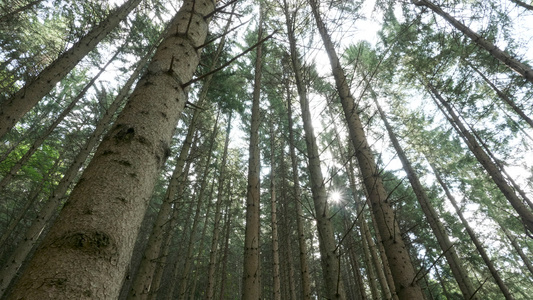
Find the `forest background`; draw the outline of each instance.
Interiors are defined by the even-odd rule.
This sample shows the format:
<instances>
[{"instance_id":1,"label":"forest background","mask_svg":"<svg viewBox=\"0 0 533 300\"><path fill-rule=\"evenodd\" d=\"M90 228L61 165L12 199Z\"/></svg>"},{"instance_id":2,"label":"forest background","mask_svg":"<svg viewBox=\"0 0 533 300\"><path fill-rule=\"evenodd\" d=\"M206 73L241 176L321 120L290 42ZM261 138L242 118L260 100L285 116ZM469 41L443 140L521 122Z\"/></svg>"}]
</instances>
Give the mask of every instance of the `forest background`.
<instances>
[{"instance_id":1,"label":"forest background","mask_svg":"<svg viewBox=\"0 0 533 300\"><path fill-rule=\"evenodd\" d=\"M20 0L0 3L0 282L1 299L433 299L530 299L533 294L533 228L532 91L533 2L513 0L463 1L316 1L280 0L276 1L144 0L112 1Z\"/></svg>"}]
</instances>

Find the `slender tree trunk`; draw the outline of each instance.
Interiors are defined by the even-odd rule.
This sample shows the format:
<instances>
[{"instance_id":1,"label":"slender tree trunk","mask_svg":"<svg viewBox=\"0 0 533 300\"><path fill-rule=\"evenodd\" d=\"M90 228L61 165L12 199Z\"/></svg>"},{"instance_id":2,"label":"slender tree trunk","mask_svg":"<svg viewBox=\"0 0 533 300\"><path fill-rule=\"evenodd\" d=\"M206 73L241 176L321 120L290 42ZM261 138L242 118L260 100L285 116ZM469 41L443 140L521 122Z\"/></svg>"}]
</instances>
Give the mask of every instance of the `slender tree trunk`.
<instances>
[{"instance_id":1,"label":"slender tree trunk","mask_svg":"<svg viewBox=\"0 0 533 300\"><path fill-rule=\"evenodd\" d=\"M299 250L300 269L302 292L302 300L311 300L311 284L308 264L307 259L308 255L304 227L303 213L301 201L301 194L299 180L298 162L295 151L295 142L292 117L292 106L291 99L289 96L287 109L288 115L289 143L289 147L291 159L293 189L293 193L296 216L297 230Z\"/></svg>"},{"instance_id":2,"label":"slender tree trunk","mask_svg":"<svg viewBox=\"0 0 533 300\"><path fill-rule=\"evenodd\" d=\"M42 208L26 232L23 239L18 245L9 260L10 263L5 265L0 274L0 293L4 293L4 285L7 286L12 279L18 269L26 257L35 246L40 235L55 213L60 207L69 188L83 164L87 158L99 141L101 136L108 126L116 112L125 100L133 84L148 61L151 50L139 63L129 79L122 88L106 112L98 122L94 131L74 159L69 168L65 171L63 176L53 191L51 196ZM8 276L7 274L13 274Z\"/></svg>"},{"instance_id":3,"label":"slender tree trunk","mask_svg":"<svg viewBox=\"0 0 533 300\"><path fill-rule=\"evenodd\" d=\"M368 237L365 233L361 238L364 257L366 267L366 271L368 279L368 282L370 289L372 297L375 300L380 299L380 297L377 286L377 280L376 273L374 269L374 266L370 252L369 241ZM377 265L376 268L377 270Z\"/></svg>"},{"instance_id":4,"label":"slender tree trunk","mask_svg":"<svg viewBox=\"0 0 533 300\"><path fill-rule=\"evenodd\" d=\"M509 0L512 2L528 10L533 10L533 5L530 5L522 1L516 0Z\"/></svg>"},{"instance_id":5,"label":"slender tree trunk","mask_svg":"<svg viewBox=\"0 0 533 300\"><path fill-rule=\"evenodd\" d=\"M529 66L519 61L500 49L495 45L487 40L453 17L449 14L445 12L438 6L427 0L411 0L411 2L417 6L424 6L430 9L434 12L439 15L447 21L454 27L470 38L473 42L490 53L495 58L519 74L525 79L533 84L533 69Z\"/></svg>"},{"instance_id":6,"label":"slender tree trunk","mask_svg":"<svg viewBox=\"0 0 533 300\"><path fill-rule=\"evenodd\" d=\"M280 220L281 224L280 232L283 238L282 241L284 241L285 247L282 247L281 258L285 258L285 263L280 264L281 267L286 266L286 269L288 290L283 299L297 300L296 280L294 276L294 268L292 244L291 238L292 234L291 222L289 218L289 200L287 182L285 179L287 178L287 167L285 163L285 153L281 154L280 171L280 178L283 178L281 182L282 216ZM282 139L282 145L280 145L279 149L286 149Z\"/></svg>"},{"instance_id":7,"label":"slender tree trunk","mask_svg":"<svg viewBox=\"0 0 533 300\"><path fill-rule=\"evenodd\" d=\"M348 256L351 267L352 272L356 283L357 289L357 299L363 300L367 299L364 282L363 281L363 277L361 273L361 268L359 263L357 254L356 250L356 243L353 237L353 234L348 234L347 247ZM345 231L348 230L348 223L345 218Z\"/></svg>"},{"instance_id":8,"label":"slender tree trunk","mask_svg":"<svg viewBox=\"0 0 533 300\"><path fill-rule=\"evenodd\" d=\"M271 151L270 160L271 165L270 168L270 188L271 216L272 243L273 287L273 300L281 300L281 293L280 270L279 249L277 220L276 189L275 180L276 176L275 169L275 154L274 156L275 148L274 122L271 118L270 131Z\"/></svg>"},{"instance_id":9,"label":"slender tree trunk","mask_svg":"<svg viewBox=\"0 0 533 300\"><path fill-rule=\"evenodd\" d=\"M183 267L177 279L177 284L173 285L169 294L172 296L177 285L180 287L178 299L185 299L188 278L193 260L192 254L194 246L194 234L196 233L199 222L200 212L201 207L204 200L204 194L207 187L207 179L211 170L210 165L211 160L216 138L218 134L218 124L220 113L219 109L211 134L207 156L200 186L200 190L197 199L197 204L194 218L191 230L191 233L184 257ZM180 262L178 261L174 270L175 275L177 275L179 270ZM209 215L209 210L212 205L208 205L206 215L206 219ZM205 225L202 234L202 238L199 240L203 240L203 236L205 235ZM171 278L175 278L178 276L173 276ZM211 188L213 190L214 183Z\"/></svg>"},{"instance_id":10,"label":"slender tree trunk","mask_svg":"<svg viewBox=\"0 0 533 300\"><path fill-rule=\"evenodd\" d=\"M91 51L97 46L99 42L109 34L142 0L129 0L114 11L105 19L82 38L77 43L64 53L45 69L33 80L27 84L10 98L2 102L0 106L0 140L3 139L4 135L31 109L46 95L50 92L61 79L67 74Z\"/></svg>"},{"instance_id":11,"label":"slender tree trunk","mask_svg":"<svg viewBox=\"0 0 533 300\"><path fill-rule=\"evenodd\" d=\"M520 217L527 231L532 232L533 234L533 212L525 206L522 200L518 196L513 189L507 182L501 171L495 163L491 159L483 149L483 147L479 144L475 138L467 129L456 114L451 106L438 92L431 84L427 83L426 85L429 91L435 96L434 100L438 106L443 112L447 111L446 115L449 121L468 146L471 151L493 180L503 194Z\"/></svg>"},{"instance_id":12,"label":"slender tree trunk","mask_svg":"<svg viewBox=\"0 0 533 300\"><path fill-rule=\"evenodd\" d=\"M310 174L311 188L315 212L315 217L317 224L320 254L323 271L324 281L326 288L327 294L330 299L346 299L343 285L340 276L340 267L338 253L329 211L327 201L327 194L321 169L321 164L319 156L319 152L313 128L305 84L303 81L301 64L299 60L296 48L296 41L292 27L293 22L290 18L288 11L285 12L291 53L291 60L299 97L302 114L308 158L309 160L308 169Z\"/></svg>"},{"instance_id":13,"label":"slender tree trunk","mask_svg":"<svg viewBox=\"0 0 533 300\"><path fill-rule=\"evenodd\" d=\"M160 248L154 261L154 270L147 299L151 300L156 299L159 292L162 276L168 260L168 255L172 239L175 234L174 230L178 221L180 213L183 209L183 204L184 200L183 197L185 188L188 182L188 178L191 164L194 160L194 154L197 150L196 143L198 139L198 134L196 134L192 143L192 147L191 152L186 160L185 166L179 180L177 189L180 196L179 198L174 200L174 206L169 213L170 217L167 221L168 225L164 226L163 236ZM188 211L184 213L186 217L192 214L192 205L188 205ZM188 228L189 218L187 218L183 228ZM181 248L184 243L179 241L180 248L176 252L180 253ZM186 234L182 234L183 238Z\"/></svg>"},{"instance_id":14,"label":"slender tree trunk","mask_svg":"<svg viewBox=\"0 0 533 300\"><path fill-rule=\"evenodd\" d=\"M484 81L488 84L505 103L511 107L516 114L517 114L533 128L533 121L530 117L526 115L522 109L506 94L502 91L488 78L477 68L467 61L465 61L466 64L482 77Z\"/></svg>"},{"instance_id":15,"label":"slender tree trunk","mask_svg":"<svg viewBox=\"0 0 533 300\"><path fill-rule=\"evenodd\" d=\"M227 277L227 267L228 263L229 249L230 236L232 225L231 227L232 215L231 208L232 204L231 185L231 181L228 181L228 192L230 193L229 197L229 201L226 210L225 232L224 245L224 249L222 259L221 277L220 288L219 300L225 299L224 294L225 294Z\"/></svg>"},{"instance_id":16,"label":"slender tree trunk","mask_svg":"<svg viewBox=\"0 0 533 300\"><path fill-rule=\"evenodd\" d=\"M170 32L162 42L155 54L144 77L139 81L126 106L96 152L94 157L71 194L69 200L16 286L12 294L12 299L26 298L41 299L75 299L116 298L120 290L120 285L132 254L135 238L157 179L158 172L169 154L169 145L176 125L186 102L187 91L179 84L190 80L199 62L199 50L195 49L203 44L207 33L207 20L202 17L213 13L215 4L209 0L186 0L173 20Z\"/></svg>"},{"instance_id":17,"label":"slender tree trunk","mask_svg":"<svg viewBox=\"0 0 533 300\"><path fill-rule=\"evenodd\" d=\"M247 188L245 234L243 261L243 271L242 300L257 300L261 298L260 257L259 243L260 233L260 161L259 139L260 113L259 107L262 69L262 45L259 45L256 50L255 71L251 117L248 172L248 183ZM258 41L262 39L263 31L263 8L260 3L260 12L258 34Z\"/></svg>"},{"instance_id":18,"label":"slender tree trunk","mask_svg":"<svg viewBox=\"0 0 533 300\"><path fill-rule=\"evenodd\" d=\"M428 222L451 269L453 275L465 299L479 299L476 295L476 290L472 284L466 270L446 232L445 228L440 220L437 212L433 207L417 175L394 133L392 127L389 123L386 116L378 102L377 98L371 87L370 90L371 96L376 106L387 131L392 144L402 164L403 168L406 173L419 204Z\"/></svg>"},{"instance_id":19,"label":"slender tree trunk","mask_svg":"<svg viewBox=\"0 0 533 300\"><path fill-rule=\"evenodd\" d=\"M59 114L51 125L42 133L40 137L36 139L26 153L22 156L20 160L12 166L8 173L4 176L0 182L0 190L6 187L17 173L30 159L34 153L38 151L43 143L56 128L84 97L87 92L94 84L105 70L116 58L121 51L122 47L119 48L119 49L105 65L100 70L71 101L67 107Z\"/></svg>"},{"instance_id":20,"label":"slender tree trunk","mask_svg":"<svg viewBox=\"0 0 533 300\"><path fill-rule=\"evenodd\" d=\"M355 150L355 155L358 161L370 203L384 246L395 283L395 289L400 299L423 299L423 293L417 282L416 273L408 252L402 239L400 229L396 219L395 213L387 201L388 197L379 174L373 155L365 135L347 80L330 37L318 11L318 4L316 0L309 0L321 36L330 60L333 73L349 131L349 135Z\"/></svg>"},{"instance_id":21,"label":"slender tree trunk","mask_svg":"<svg viewBox=\"0 0 533 300\"><path fill-rule=\"evenodd\" d=\"M36 5L43 1L44 0L34 0L16 9L1 16L0 17L0 23L3 22L7 22L15 15L21 12L31 8Z\"/></svg>"},{"instance_id":22,"label":"slender tree trunk","mask_svg":"<svg viewBox=\"0 0 533 300\"><path fill-rule=\"evenodd\" d=\"M462 223L464 227L489 270L492 275L505 298L505 299L509 300L514 299L507 286L503 281L491 260L473 230L468 223L451 192L432 163L428 159L428 163L429 163L438 182L442 188L445 192L447 197L450 201Z\"/></svg>"},{"instance_id":23,"label":"slender tree trunk","mask_svg":"<svg viewBox=\"0 0 533 300\"><path fill-rule=\"evenodd\" d=\"M213 230L208 271L207 277L208 281L206 289L205 299L209 300L214 298L215 284L216 283L215 276L217 257L218 252L220 228L221 211L222 201L223 203L224 186L227 174L226 170L227 168L227 163L228 149L230 137L232 116L232 112L230 111L227 122L227 125L225 141L220 171L218 176L219 180L218 184L217 197L215 205L215 210Z\"/></svg>"},{"instance_id":24,"label":"slender tree trunk","mask_svg":"<svg viewBox=\"0 0 533 300\"><path fill-rule=\"evenodd\" d=\"M522 260L525 265L529 271L532 276L533 274L533 265L531 261L527 255L524 252L522 248L518 243L517 240L516 242L517 237L512 235L505 227L500 224L499 225L502 230L506 236L510 241L513 247Z\"/></svg>"},{"instance_id":25,"label":"slender tree trunk","mask_svg":"<svg viewBox=\"0 0 533 300\"><path fill-rule=\"evenodd\" d=\"M385 299L392 299L395 293L391 293L390 287L386 277L385 264L382 264L377 255L378 250L373 240L363 212L364 208L361 204L359 196L357 192L358 189L356 183L354 171L355 168L353 162L353 158L347 155L344 149L337 125L334 121L334 115L330 106L328 106L328 112L332 120L339 153L343 161L347 161L346 168L346 172L348 176L350 187L357 212L357 216L363 244L366 240L372 259L373 265L375 268L377 274L377 278L380 284L383 293L382 296ZM366 295L364 291L364 287L361 282L360 286L362 289L362 297L366 299ZM358 270L359 281L361 279L361 275ZM398 299L396 295L394 299ZM391 277L390 282L393 282Z\"/></svg>"}]
</instances>

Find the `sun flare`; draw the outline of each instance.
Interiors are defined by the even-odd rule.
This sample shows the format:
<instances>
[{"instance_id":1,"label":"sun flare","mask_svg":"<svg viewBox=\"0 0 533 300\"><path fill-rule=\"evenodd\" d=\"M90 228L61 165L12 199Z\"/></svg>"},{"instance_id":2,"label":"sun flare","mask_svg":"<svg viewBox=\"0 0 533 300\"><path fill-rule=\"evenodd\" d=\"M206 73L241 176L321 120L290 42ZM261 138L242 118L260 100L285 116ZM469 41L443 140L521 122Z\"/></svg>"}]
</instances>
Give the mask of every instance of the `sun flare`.
<instances>
[{"instance_id":1,"label":"sun flare","mask_svg":"<svg viewBox=\"0 0 533 300\"><path fill-rule=\"evenodd\" d=\"M342 199L342 195L341 192L337 191L332 191L329 196L329 200L335 203L339 203Z\"/></svg>"}]
</instances>

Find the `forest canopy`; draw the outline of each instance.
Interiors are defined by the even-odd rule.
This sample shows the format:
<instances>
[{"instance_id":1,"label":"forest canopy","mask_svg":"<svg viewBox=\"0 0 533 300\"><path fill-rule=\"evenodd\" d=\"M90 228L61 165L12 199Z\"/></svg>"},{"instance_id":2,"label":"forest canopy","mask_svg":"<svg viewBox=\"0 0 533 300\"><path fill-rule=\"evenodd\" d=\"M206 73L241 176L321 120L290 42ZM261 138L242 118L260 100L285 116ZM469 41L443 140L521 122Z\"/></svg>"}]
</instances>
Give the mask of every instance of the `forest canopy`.
<instances>
[{"instance_id":1,"label":"forest canopy","mask_svg":"<svg viewBox=\"0 0 533 300\"><path fill-rule=\"evenodd\" d=\"M118 1L20 0L0 2L0 299L504 299L530 299L533 294L533 150L533 1L512 0L465 1L459 0L364 1L268 0L122 0Z\"/></svg>"}]
</instances>

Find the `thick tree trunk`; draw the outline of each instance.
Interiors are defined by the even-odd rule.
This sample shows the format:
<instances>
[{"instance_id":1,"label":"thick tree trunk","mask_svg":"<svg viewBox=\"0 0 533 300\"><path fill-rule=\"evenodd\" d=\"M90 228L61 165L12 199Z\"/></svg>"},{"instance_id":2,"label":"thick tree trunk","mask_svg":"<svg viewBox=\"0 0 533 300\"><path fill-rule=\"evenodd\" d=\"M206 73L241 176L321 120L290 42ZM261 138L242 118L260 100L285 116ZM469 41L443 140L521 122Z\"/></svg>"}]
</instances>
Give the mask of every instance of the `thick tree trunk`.
<instances>
[{"instance_id":1,"label":"thick tree trunk","mask_svg":"<svg viewBox=\"0 0 533 300\"><path fill-rule=\"evenodd\" d=\"M316 0L309 0L321 36L331 64L332 70L348 127L350 136L360 168L370 203L384 246L395 283L395 289L400 299L423 299L423 293L417 282L416 273L408 252L402 239L400 229L396 219L395 213L387 201L388 197L379 174L372 152L366 138L361 121L358 116L354 101L345 75L330 37L318 11L318 4Z\"/></svg>"},{"instance_id":2,"label":"thick tree trunk","mask_svg":"<svg viewBox=\"0 0 533 300\"><path fill-rule=\"evenodd\" d=\"M169 145L176 125L186 102L187 93L180 84L190 80L199 62L199 47L204 43L207 32L207 21L203 18L213 12L215 3L209 0L187 0L173 20L169 35L162 42L149 65L147 73L139 82L115 124L105 137L78 183L72 192L68 201L12 293L12 299L26 298L41 299L90 299L101 298L112 299L117 297L124 274L130 260L136 236L157 178L158 173L169 154Z\"/></svg>"},{"instance_id":3,"label":"thick tree trunk","mask_svg":"<svg viewBox=\"0 0 533 300\"><path fill-rule=\"evenodd\" d=\"M142 70L148 61L151 50L138 64L131 76L119 92L115 99L109 107L106 112L98 122L94 131L74 159L71 165L66 171L46 203L42 208L26 232L22 241L18 245L9 260L10 263L5 265L0 275L1 280L0 287L7 286L12 279L19 267L36 244L39 237L55 213L60 207L69 188L83 164L100 140L100 137L107 128L115 114L126 99L133 84L138 78ZM0 293L4 293L4 288L0 288ZM8 276L7 274L13 274Z\"/></svg>"},{"instance_id":4,"label":"thick tree trunk","mask_svg":"<svg viewBox=\"0 0 533 300\"><path fill-rule=\"evenodd\" d=\"M507 286L503 281L491 260L473 230L468 223L457 203L454 197L448 187L443 180L440 175L430 161L428 161L438 182L442 188L445 192L447 197L450 201L462 223L466 231L470 237L482 258L505 298L505 299L510 300L514 299Z\"/></svg>"},{"instance_id":5,"label":"thick tree trunk","mask_svg":"<svg viewBox=\"0 0 533 300\"><path fill-rule=\"evenodd\" d=\"M291 159L294 205L295 205L297 229L299 252L300 269L302 293L302 300L311 300L311 287L309 269L307 259L307 248L305 236L303 213L301 202L301 194L299 180L298 162L297 160L295 148L295 142L292 117L292 104L289 96L288 101L288 106L287 110L288 114L289 143L289 147Z\"/></svg>"},{"instance_id":6,"label":"thick tree trunk","mask_svg":"<svg viewBox=\"0 0 533 300\"><path fill-rule=\"evenodd\" d=\"M465 299L480 299L475 295L476 290L472 284L462 263L458 256L456 251L446 232L445 228L440 220L437 212L431 204L426 192L417 175L393 131L392 127L389 123L386 116L378 102L374 91L370 88L371 96L375 103L382 120L388 133L389 137L406 173L419 204L428 222L451 269L453 275Z\"/></svg>"},{"instance_id":7,"label":"thick tree trunk","mask_svg":"<svg viewBox=\"0 0 533 300\"><path fill-rule=\"evenodd\" d=\"M500 169L492 160L475 138L467 129L456 114L451 106L431 84L427 83L426 86L431 93L437 99L434 99L436 103L446 116L451 124L456 130L459 135L463 138L471 151L490 176L511 205L519 215L527 231L532 232L533 234L533 212L523 203L523 199L520 199L513 188L508 184Z\"/></svg>"},{"instance_id":8,"label":"thick tree trunk","mask_svg":"<svg viewBox=\"0 0 533 300\"><path fill-rule=\"evenodd\" d=\"M495 45L487 40L453 17L449 14L445 12L438 6L427 0L410 0L417 6L423 6L427 7L437 14L441 16L453 26L471 39L476 44L490 53L495 58L506 65L511 69L518 73L528 81L533 83L533 69L529 66L513 58L508 54L500 49Z\"/></svg>"},{"instance_id":9,"label":"thick tree trunk","mask_svg":"<svg viewBox=\"0 0 533 300\"><path fill-rule=\"evenodd\" d=\"M262 71L262 45L259 45L256 50L255 71L251 116L248 173L247 197L246 201L245 234L243 261L243 272L242 295L242 300L257 300L261 298L260 257L259 243L260 233L260 160L259 139L260 113L259 106ZM261 4L257 41L261 41L263 33L263 8Z\"/></svg>"},{"instance_id":10,"label":"thick tree trunk","mask_svg":"<svg viewBox=\"0 0 533 300\"><path fill-rule=\"evenodd\" d=\"M142 0L129 0L114 11L104 20L94 28L67 51L65 52L43 71L33 80L27 84L10 98L2 102L0 106L0 140L2 140L4 135L31 109L46 95L54 88L56 84L78 64L78 62L97 46L99 42L109 34Z\"/></svg>"},{"instance_id":11,"label":"thick tree trunk","mask_svg":"<svg viewBox=\"0 0 533 300\"><path fill-rule=\"evenodd\" d=\"M221 212L224 193L224 186L227 174L226 170L227 166L227 159L231 128L232 112L230 112L228 117L227 124L225 142L223 151L220 171L218 175L219 183L218 181L217 197L215 205L215 210L213 230L210 253L209 265L208 269L207 278L208 280L204 299L209 300L214 299L214 294L216 281L215 274L219 242Z\"/></svg>"}]
</instances>

